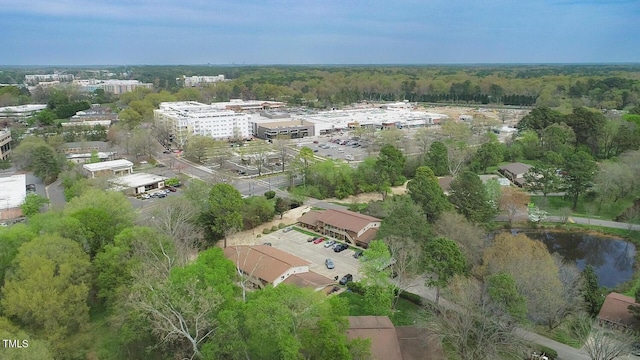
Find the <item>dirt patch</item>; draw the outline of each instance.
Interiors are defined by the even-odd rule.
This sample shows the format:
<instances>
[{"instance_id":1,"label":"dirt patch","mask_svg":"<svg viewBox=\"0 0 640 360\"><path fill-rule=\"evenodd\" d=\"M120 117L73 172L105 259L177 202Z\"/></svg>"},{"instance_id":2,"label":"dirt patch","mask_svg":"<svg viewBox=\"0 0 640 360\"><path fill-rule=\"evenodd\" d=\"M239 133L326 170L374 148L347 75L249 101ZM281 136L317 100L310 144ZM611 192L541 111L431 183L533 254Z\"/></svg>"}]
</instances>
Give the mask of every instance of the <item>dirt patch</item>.
<instances>
[{"instance_id":1,"label":"dirt patch","mask_svg":"<svg viewBox=\"0 0 640 360\"><path fill-rule=\"evenodd\" d=\"M348 204L357 203L367 203L373 201L377 201L382 200L382 195L379 193L362 193L364 194L353 195L343 199L331 198L325 199L322 201L329 202L335 202ZM405 195L407 191L406 187L407 183L406 181L403 185L391 188L391 194L396 195Z\"/></svg>"}]
</instances>

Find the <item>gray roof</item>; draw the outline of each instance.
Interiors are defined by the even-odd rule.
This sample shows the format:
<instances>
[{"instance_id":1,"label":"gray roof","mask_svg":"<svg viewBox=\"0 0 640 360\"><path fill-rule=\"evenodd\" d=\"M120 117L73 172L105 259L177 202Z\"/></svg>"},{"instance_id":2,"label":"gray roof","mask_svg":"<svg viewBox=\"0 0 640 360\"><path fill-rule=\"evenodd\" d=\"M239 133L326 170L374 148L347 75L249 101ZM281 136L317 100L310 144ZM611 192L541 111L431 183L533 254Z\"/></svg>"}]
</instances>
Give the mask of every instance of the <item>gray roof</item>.
<instances>
[{"instance_id":1,"label":"gray roof","mask_svg":"<svg viewBox=\"0 0 640 360\"><path fill-rule=\"evenodd\" d=\"M502 171L507 171L513 174L523 174L527 172L533 166L521 163L512 163L500 167L501 172Z\"/></svg>"}]
</instances>

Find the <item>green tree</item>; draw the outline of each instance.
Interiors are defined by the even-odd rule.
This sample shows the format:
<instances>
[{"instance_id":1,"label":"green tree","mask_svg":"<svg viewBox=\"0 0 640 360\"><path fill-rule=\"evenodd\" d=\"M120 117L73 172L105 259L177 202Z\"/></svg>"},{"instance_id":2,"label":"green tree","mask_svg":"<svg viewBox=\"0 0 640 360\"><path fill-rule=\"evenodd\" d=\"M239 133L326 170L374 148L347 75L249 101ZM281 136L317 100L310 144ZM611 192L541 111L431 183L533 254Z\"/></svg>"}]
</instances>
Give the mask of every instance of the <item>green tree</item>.
<instances>
[{"instance_id":1,"label":"green tree","mask_svg":"<svg viewBox=\"0 0 640 360\"><path fill-rule=\"evenodd\" d=\"M482 144L474 156L473 160L479 164L481 170L486 173L487 168L490 166L495 166L503 161L503 149L501 144L500 144L495 136L492 136L491 140Z\"/></svg>"},{"instance_id":2,"label":"green tree","mask_svg":"<svg viewBox=\"0 0 640 360\"><path fill-rule=\"evenodd\" d=\"M597 316L603 303L603 292L598 283L598 277L594 269L591 265L587 265L582 272L583 282L583 295L587 308L589 314L593 319Z\"/></svg>"},{"instance_id":3,"label":"green tree","mask_svg":"<svg viewBox=\"0 0 640 360\"><path fill-rule=\"evenodd\" d=\"M407 183L407 191L412 200L417 204L421 206L424 213L429 222L433 222L437 220L440 215L444 212L452 209L451 205L444 194L433 172L429 167L423 166L417 168L415 177Z\"/></svg>"},{"instance_id":4,"label":"green tree","mask_svg":"<svg viewBox=\"0 0 640 360\"><path fill-rule=\"evenodd\" d=\"M89 259L77 242L54 235L44 235L22 245L18 250L15 271L8 275L3 290L2 306L4 314L17 319L19 323L35 335L49 340L56 350L60 350L68 336L83 331L89 320L87 300L91 283Z\"/></svg>"},{"instance_id":5,"label":"green tree","mask_svg":"<svg viewBox=\"0 0 640 360\"><path fill-rule=\"evenodd\" d=\"M29 228L23 224L16 224L12 226L4 228L0 228L0 289L4 283L5 275L10 268L16 256L21 245L32 240L37 235Z\"/></svg>"},{"instance_id":6,"label":"green tree","mask_svg":"<svg viewBox=\"0 0 640 360\"><path fill-rule=\"evenodd\" d=\"M91 152L91 154L90 159L86 162L89 164L93 163L97 163L101 161L99 157L98 152L95 150Z\"/></svg>"},{"instance_id":7,"label":"green tree","mask_svg":"<svg viewBox=\"0 0 640 360\"><path fill-rule=\"evenodd\" d=\"M536 166L532 167L524 176L531 191L542 193L545 198L548 194L559 190L561 184L561 180L557 173L557 169L556 166L543 163L544 162L539 162Z\"/></svg>"},{"instance_id":8,"label":"green tree","mask_svg":"<svg viewBox=\"0 0 640 360\"><path fill-rule=\"evenodd\" d=\"M499 273L489 276L487 279L487 292L491 300L493 305L496 309L498 314L505 313L517 321L521 321L525 319L527 314L526 299L518 293L515 281L511 275L506 273Z\"/></svg>"},{"instance_id":9,"label":"green tree","mask_svg":"<svg viewBox=\"0 0 640 360\"><path fill-rule=\"evenodd\" d=\"M4 345L0 353L3 360L28 360L32 359L47 360L53 360L54 358L49 346L46 341L34 338L11 323L8 319L0 317L0 339L16 340L24 347L17 349L12 349L3 344ZM23 343L24 340L28 341L28 345Z\"/></svg>"},{"instance_id":10,"label":"green tree","mask_svg":"<svg viewBox=\"0 0 640 360\"><path fill-rule=\"evenodd\" d=\"M287 200L283 198L279 197L277 197L275 203L275 212L280 215L280 219L282 219L285 212L289 210L289 204Z\"/></svg>"},{"instance_id":11,"label":"green tree","mask_svg":"<svg viewBox=\"0 0 640 360\"><path fill-rule=\"evenodd\" d=\"M593 111L583 107L575 108L571 114L567 115L566 120L567 124L572 128L575 134L576 143L576 147L583 145L587 147L590 151L592 156L597 156L599 153L599 141L607 121L603 114L600 112Z\"/></svg>"},{"instance_id":12,"label":"green tree","mask_svg":"<svg viewBox=\"0 0 640 360\"><path fill-rule=\"evenodd\" d=\"M134 215L131 204L123 193L109 191L91 190L78 197L72 199L67 205L64 210L65 214L77 220L81 226L86 240L85 247L92 258L107 244L113 243L114 237L122 230L133 225Z\"/></svg>"},{"instance_id":13,"label":"green tree","mask_svg":"<svg viewBox=\"0 0 640 360\"><path fill-rule=\"evenodd\" d=\"M430 228L428 223L424 221L425 216L421 207L415 203L407 196L396 195L385 201L383 205L386 215L380 227L379 234L379 238L398 237L409 237L421 242L426 242L431 233Z\"/></svg>"},{"instance_id":14,"label":"green tree","mask_svg":"<svg viewBox=\"0 0 640 360\"><path fill-rule=\"evenodd\" d=\"M392 145L388 144L382 147L376 161L376 169L380 175L383 182L388 181L391 186L398 186L403 184L405 179L402 175L406 159L405 158L401 151Z\"/></svg>"},{"instance_id":15,"label":"green tree","mask_svg":"<svg viewBox=\"0 0 640 360\"><path fill-rule=\"evenodd\" d=\"M257 225L256 220L257 220L261 223L267 222L272 220L275 213L274 203L261 196L255 196L243 199L244 205L242 208L242 213L244 228L245 230L252 229Z\"/></svg>"},{"instance_id":16,"label":"green tree","mask_svg":"<svg viewBox=\"0 0 640 360\"><path fill-rule=\"evenodd\" d=\"M242 214L241 210L243 206L242 195L231 185L224 183L219 183L213 186L209 194L208 213L209 220L208 225L211 232L215 237L224 239L224 245L225 249L227 237L231 232L241 230L243 225L242 220Z\"/></svg>"},{"instance_id":17,"label":"green tree","mask_svg":"<svg viewBox=\"0 0 640 360\"><path fill-rule=\"evenodd\" d=\"M573 201L572 209L575 210L577 206L579 196L587 190L591 186L591 182L595 176L597 171L597 166L591 155L583 151L579 151L568 156L564 168L567 173L564 177L564 180L567 186L567 193L572 197Z\"/></svg>"},{"instance_id":18,"label":"green tree","mask_svg":"<svg viewBox=\"0 0 640 360\"><path fill-rule=\"evenodd\" d=\"M489 202L485 187L478 175L467 171L458 176L452 181L449 199L458 212L462 214L468 219L473 222L479 223L487 221L494 215L495 211L493 205Z\"/></svg>"},{"instance_id":19,"label":"green tree","mask_svg":"<svg viewBox=\"0 0 640 360\"><path fill-rule=\"evenodd\" d=\"M46 183L50 183L54 181L62 170L62 162L59 156L52 148L47 145L42 145L33 149L32 158L29 167L37 177L42 178Z\"/></svg>"},{"instance_id":20,"label":"green tree","mask_svg":"<svg viewBox=\"0 0 640 360\"><path fill-rule=\"evenodd\" d=\"M302 161L303 165L303 185L306 185L306 179L308 175L308 171L310 163L313 161L314 157L313 151L310 147L305 146L300 149L298 156L298 158Z\"/></svg>"},{"instance_id":21,"label":"green tree","mask_svg":"<svg viewBox=\"0 0 640 360\"><path fill-rule=\"evenodd\" d=\"M436 141L431 144L426 160L426 165L430 167L433 171L436 176L444 176L449 174L448 157L448 150L445 144L439 141Z\"/></svg>"},{"instance_id":22,"label":"green tree","mask_svg":"<svg viewBox=\"0 0 640 360\"><path fill-rule=\"evenodd\" d=\"M525 130L533 130L539 133L544 129L563 120L563 116L560 112L553 110L547 107L542 106L535 108L520 121L517 126L518 130L522 131Z\"/></svg>"},{"instance_id":23,"label":"green tree","mask_svg":"<svg viewBox=\"0 0 640 360\"><path fill-rule=\"evenodd\" d=\"M34 193L31 193L26 195L24 202L20 207L24 216L31 217L39 212L43 205L49 204L49 200L46 198L41 196Z\"/></svg>"},{"instance_id":24,"label":"green tree","mask_svg":"<svg viewBox=\"0 0 640 360\"><path fill-rule=\"evenodd\" d=\"M424 248L424 270L432 276L427 278L425 285L429 287L436 287L436 304L439 300L440 294L440 289L446 286L455 275L465 274L467 270L467 264L464 256L455 242L444 238L436 238L428 242Z\"/></svg>"},{"instance_id":25,"label":"green tree","mask_svg":"<svg viewBox=\"0 0 640 360\"><path fill-rule=\"evenodd\" d=\"M373 315L380 316L390 315L394 301L394 287L390 279L393 261L388 247L383 241L375 240L370 243L363 257L361 257L361 272L364 278L360 281L364 288L364 298L362 306L366 313Z\"/></svg>"},{"instance_id":26,"label":"green tree","mask_svg":"<svg viewBox=\"0 0 640 360\"><path fill-rule=\"evenodd\" d=\"M575 145L576 137L573 129L564 123L557 123L547 127L542 130L541 134L542 150L546 152L552 151L559 154L564 155L569 153Z\"/></svg>"},{"instance_id":27,"label":"green tree","mask_svg":"<svg viewBox=\"0 0 640 360\"><path fill-rule=\"evenodd\" d=\"M210 150L214 145L214 141L211 137L196 135L189 137L185 151L185 156L190 159L198 163L203 163L207 160L209 156Z\"/></svg>"}]
</instances>

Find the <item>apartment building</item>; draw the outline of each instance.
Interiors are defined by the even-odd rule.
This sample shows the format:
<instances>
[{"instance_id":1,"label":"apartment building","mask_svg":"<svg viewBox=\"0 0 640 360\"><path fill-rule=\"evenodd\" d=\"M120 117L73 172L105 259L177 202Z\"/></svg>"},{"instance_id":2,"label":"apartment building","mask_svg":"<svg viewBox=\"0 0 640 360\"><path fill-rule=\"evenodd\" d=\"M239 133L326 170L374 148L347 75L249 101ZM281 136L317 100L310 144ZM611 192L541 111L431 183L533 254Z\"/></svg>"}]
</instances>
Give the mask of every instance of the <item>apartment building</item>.
<instances>
[{"instance_id":1,"label":"apartment building","mask_svg":"<svg viewBox=\"0 0 640 360\"><path fill-rule=\"evenodd\" d=\"M221 82L225 81L225 76L221 74L216 76L192 76L188 77L183 75L182 77L176 79L177 82L182 82L184 85L184 87L194 87L210 83Z\"/></svg>"},{"instance_id":2,"label":"apartment building","mask_svg":"<svg viewBox=\"0 0 640 360\"><path fill-rule=\"evenodd\" d=\"M7 158L11 153L11 140L12 142L11 132L8 130L1 130L0 133L0 159L4 160L8 159Z\"/></svg>"},{"instance_id":3,"label":"apartment building","mask_svg":"<svg viewBox=\"0 0 640 360\"><path fill-rule=\"evenodd\" d=\"M159 109L154 110L154 117L155 125L160 128L165 130L171 140L181 148L184 148L189 137L195 135L207 136L216 139L245 139L250 138L249 115L228 110L224 110L217 107L196 102L190 101L183 102L169 102L161 103Z\"/></svg>"}]
</instances>

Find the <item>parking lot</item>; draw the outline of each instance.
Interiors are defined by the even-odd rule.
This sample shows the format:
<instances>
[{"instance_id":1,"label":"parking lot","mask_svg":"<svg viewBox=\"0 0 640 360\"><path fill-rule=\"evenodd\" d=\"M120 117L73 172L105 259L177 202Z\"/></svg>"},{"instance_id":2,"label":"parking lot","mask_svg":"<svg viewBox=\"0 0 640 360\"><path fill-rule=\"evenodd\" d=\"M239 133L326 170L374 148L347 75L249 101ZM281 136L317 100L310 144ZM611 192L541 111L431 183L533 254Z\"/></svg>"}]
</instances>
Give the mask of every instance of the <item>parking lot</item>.
<instances>
[{"instance_id":1,"label":"parking lot","mask_svg":"<svg viewBox=\"0 0 640 360\"><path fill-rule=\"evenodd\" d=\"M307 141L300 141L299 144L304 146L308 146L313 150L315 155L327 158L339 159L349 161L361 161L368 156L367 148L362 146L368 146L360 141L353 141L356 143L351 145L337 143L331 141L352 141L348 136L345 135L341 136L337 136L329 138L325 137L319 137L314 140L303 139ZM361 146L357 147L354 147L356 144Z\"/></svg>"},{"instance_id":2,"label":"parking lot","mask_svg":"<svg viewBox=\"0 0 640 360\"><path fill-rule=\"evenodd\" d=\"M339 253L334 252L332 247L328 248L324 248L324 242L317 244L311 242L307 242L310 236L295 230L284 232L284 229L261 237L258 243L270 242L272 246L292 254L310 262L309 270L333 279L336 275L340 278L349 273L353 275L355 281L360 280L359 267L359 260L354 258L353 254L360 249L352 247ZM325 260L330 257L335 265L335 269L327 269L325 265Z\"/></svg>"}]
</instances>

